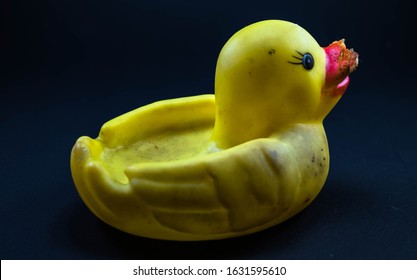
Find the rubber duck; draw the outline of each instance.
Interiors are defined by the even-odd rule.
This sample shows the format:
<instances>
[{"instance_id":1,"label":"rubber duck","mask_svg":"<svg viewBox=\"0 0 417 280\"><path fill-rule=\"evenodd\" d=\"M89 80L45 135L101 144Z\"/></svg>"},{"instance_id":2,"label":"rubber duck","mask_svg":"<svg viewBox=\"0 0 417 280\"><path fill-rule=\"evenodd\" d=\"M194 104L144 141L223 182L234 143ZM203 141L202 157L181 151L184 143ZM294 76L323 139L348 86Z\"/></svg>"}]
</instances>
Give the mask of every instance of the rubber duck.
<instances>
[{"instance_id":1,"label":"rubber duck","mask_svg":"<svg viewBox=\"0 0 417 280\"><path fill-rule=\"evenodd\" d=\"M309 205L322 189L329 171L329 151L323 121L348 87L350 73L358 67L358 53L346 48L344 40L336 41L322 49L312 36L299 25L284 20L266 20L246 26L231 37L220 52L217 63L215 78L215 93L155 102L114 118L103 125L97 138L82 136L76 142L71 153L71 171L75 185L83 201L94 214L109 225L128 233L148 238L183 241L221 239L245 235L269 228L290 218Z\"/></svg>"}]
</instances>

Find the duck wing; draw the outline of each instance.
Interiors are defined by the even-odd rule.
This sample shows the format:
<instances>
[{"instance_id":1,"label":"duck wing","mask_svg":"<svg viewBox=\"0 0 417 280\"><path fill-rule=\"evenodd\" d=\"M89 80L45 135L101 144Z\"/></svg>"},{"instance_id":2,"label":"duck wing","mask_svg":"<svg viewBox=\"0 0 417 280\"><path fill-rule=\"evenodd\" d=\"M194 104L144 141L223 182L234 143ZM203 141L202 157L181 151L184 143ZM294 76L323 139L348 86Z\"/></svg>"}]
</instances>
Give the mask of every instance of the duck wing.
<instances>
[{"instance_id":1,"label":"duck wing","mask_svg":"<svg viewBox=\"0 0 417 280\"><path fill-rule=\"evenodd\" d=\"M299 190L299 172L288 146L274 139L257 139L230 149L185 160L156 163L135 164L126 168L125 172L128 178L133 193L145 204L156 221L163 227L169 228L181 233L194 235L199 239L212 236L224 237L230 235L238 235L280 222L293 214L293 198Z\"/></svg>"}]
</instances>

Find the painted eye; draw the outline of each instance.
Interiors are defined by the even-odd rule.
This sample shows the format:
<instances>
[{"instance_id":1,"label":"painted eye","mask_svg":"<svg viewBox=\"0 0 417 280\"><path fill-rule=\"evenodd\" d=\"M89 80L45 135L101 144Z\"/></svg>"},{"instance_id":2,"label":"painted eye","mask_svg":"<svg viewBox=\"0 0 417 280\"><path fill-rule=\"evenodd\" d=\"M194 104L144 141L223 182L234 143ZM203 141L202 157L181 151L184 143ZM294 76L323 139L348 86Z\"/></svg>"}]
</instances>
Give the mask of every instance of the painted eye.
<instances>
[{"instance_id":1,"label":"painted eye","mask_svg":"<svg viewBox=\"0 0 417 280\"><path fill-rule=\"evenodd\" d=\"M303 67L307 70L311 70L314 66L314 60L313 56L309 53L307 53L303 55L302 61Z\"/></svg>"},{"instance_id":2,"label":"painted eye","mask_svg":"<svg viewBox=\"0 0 417 280\"><path fill-rule=\"evenodd\" d=\"M298 55L302 56L300 57L293 55L292 57L299 61L288 61L289 63L294 64L301 64L307 70L311 70L314 66L314 60L313 56L309 53L305 53L305 54L302 53L297 51Z\"/></svg>"}]
</instances>

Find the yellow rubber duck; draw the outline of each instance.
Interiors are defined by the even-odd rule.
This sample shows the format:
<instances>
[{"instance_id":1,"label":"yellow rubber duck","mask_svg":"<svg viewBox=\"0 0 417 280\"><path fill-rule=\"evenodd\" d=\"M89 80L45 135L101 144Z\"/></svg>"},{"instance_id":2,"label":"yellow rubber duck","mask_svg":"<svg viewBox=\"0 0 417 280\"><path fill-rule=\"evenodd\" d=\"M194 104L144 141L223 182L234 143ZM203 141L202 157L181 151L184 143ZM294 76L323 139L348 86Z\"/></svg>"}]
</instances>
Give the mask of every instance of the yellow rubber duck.
<instances>
[{"instance_id":1,"label":"yellow rubber duck","mask_svg":"<svg viewBox=\"0 0 417 280\"><path fill-rule=\"evenodd\" d=\"M215 95L210 94L156 102L129 112L105 123L102 127L98 138L80 137L73 148L71 156L71 171L77 189L83 201L96 216L113 227L132 234L150 238L174 240L204 240L229 238L257 232L277 224L293 216L312 202L323 186L329 170L329 150L322 121L341 97L348 86L350 73L358 66L358 54L346 48L343 40L334 42L326 48L321 48L311 35L298 25L282 20L268 20L252 24L239 31L225 44L218 58L215 80Z\"/></svg>"}]
</instances>

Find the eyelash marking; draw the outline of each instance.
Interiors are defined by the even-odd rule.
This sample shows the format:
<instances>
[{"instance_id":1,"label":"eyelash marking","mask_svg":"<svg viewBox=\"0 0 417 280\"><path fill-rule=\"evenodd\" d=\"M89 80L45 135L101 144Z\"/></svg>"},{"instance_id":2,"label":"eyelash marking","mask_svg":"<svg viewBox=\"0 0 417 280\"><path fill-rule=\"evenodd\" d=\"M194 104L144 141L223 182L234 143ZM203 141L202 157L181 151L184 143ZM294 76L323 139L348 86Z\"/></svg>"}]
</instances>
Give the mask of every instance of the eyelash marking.
<instances>
[{"instance_id":1,"label":"eyelash marking","mask_svg":"<svg viewBox=\"0 0 417 280\"><path fill-rule=\"evenodd\" d=\"M289 62L287 63L298 65L298 64L302 64L302 62L304 54L298 51L296 51L301 57L301 58L294 55L292 55L292 57L298 60L300 60L300 62L287 61Z\"/></svg>"}]
</instances>

